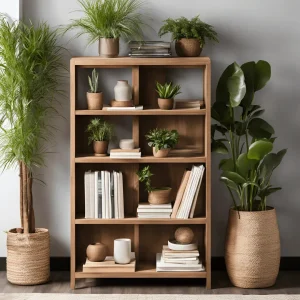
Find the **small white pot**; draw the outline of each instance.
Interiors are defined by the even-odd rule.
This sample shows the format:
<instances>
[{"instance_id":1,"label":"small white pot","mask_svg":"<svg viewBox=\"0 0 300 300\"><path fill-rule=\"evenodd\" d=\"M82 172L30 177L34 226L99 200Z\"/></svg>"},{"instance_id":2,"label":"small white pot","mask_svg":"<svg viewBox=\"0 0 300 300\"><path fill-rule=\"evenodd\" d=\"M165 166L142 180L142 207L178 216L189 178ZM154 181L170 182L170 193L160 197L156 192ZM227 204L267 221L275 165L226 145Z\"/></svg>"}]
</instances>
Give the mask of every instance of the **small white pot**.
<instances>
[{"instance_id":1,"label":"small white pot","mask_svg":"<svg viewBox=\"0 0 300 300\"><path fill-rule=\"evenodd\" d=\"M122 238L120 239L115 239L114 242L114 259L116 263L121 264L126 264L130 263L131 259L131 240L126 238Z\"/></svg>"},{"instance_id":2,"label":"small white pot","mask_svg":"<svg viewBox=\"0 0 300 300\"><path fill-rule=\"evenodd\" d=\"M128 101L132 100L132 89L127 80L119 80L114 88L115 100L118 101Z\"/></svg>"}]
</instances>

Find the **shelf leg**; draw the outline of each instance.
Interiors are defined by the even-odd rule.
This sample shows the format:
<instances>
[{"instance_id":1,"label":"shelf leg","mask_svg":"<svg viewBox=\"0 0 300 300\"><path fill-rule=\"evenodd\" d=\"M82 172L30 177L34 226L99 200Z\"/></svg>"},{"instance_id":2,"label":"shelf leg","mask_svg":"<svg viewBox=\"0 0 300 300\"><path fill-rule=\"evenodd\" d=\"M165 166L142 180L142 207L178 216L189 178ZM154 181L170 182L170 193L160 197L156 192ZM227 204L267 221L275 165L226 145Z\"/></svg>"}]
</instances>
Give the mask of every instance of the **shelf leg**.
<instances>
[{"instance_id":1,"label":"shelf leg","mask_svg":"<svg viewBox=\"0 0 300 300\"><path fill-rule=\"evenodd\" d=\"M76 282L75 275L72 275L71 273L70 287L73 291L74 290L76 286Z\"/></svg>"}]
</instances>

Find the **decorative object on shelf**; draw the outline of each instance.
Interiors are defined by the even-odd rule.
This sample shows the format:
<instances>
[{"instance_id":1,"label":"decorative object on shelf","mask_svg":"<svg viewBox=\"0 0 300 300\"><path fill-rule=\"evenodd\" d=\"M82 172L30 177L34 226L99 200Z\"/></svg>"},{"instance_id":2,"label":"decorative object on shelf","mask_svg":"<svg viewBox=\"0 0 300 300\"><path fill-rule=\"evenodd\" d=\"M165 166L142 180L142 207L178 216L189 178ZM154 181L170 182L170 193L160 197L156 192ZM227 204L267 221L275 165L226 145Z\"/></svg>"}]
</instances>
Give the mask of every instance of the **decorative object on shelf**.
<instances>
[{"instance_id":1,"label":"decorative object on shelf","mask_svg":"<svg viewBox=\"0 0 300 300\"><path fill-rule=\"evenodd\" d=\"M114 88L115 101L118 102L127 102L132 100L132 87L129 85L127 80L118 80L116 85Z\"/></svg>"},{"instance_id":2,"label":"decorative object on shelf","mask_svg":"<svg viewBox=\"0 0 300 300\"><path fill-rule=\"evenodd\" d=\"M179 94L181 93L180 90L180 85L173 85L173 83L172 82L168 83L166 83L163 85L158 82L156 82L156 90L159 96L158 101L158 105L160 109L165 110L169 110L173 109L174 103L174 97Z\"/></svg>"},{"instance_id":3,"label":"decorative object on shelf","mask_svg":"<svg viewBox=\"0 0 300 300\"><path fill-rule=\"evenodd\" d=\"M114 135L114 128L112 124L111 124L106 121L104 121L99 118L95 118L90 121L86 131L88 132L89 136L88 140L90 145L93 141L93 145L94 151L96 156L106 156L109 142L112 139Z\"/></svg>"},{"instance_id":4,"label":"decorative object on shelf","mask_svg":"<svg viewBox=\"0 0 300 300\"><path fill-rule=\"evenodd\" d=\"M1 154L0 163L4 170L11 168L19 168L20 186L20 206L21 228L12 229L7 232L7 278L10 283L21 285L32 285L46 283L50 277L50 237L48 229L36 228L33 201L35 197L33 189L33 179L39 180L39 167L45 166L44 159L51 144L51 139L54 135L50 121L56 115L57 109L56 105L60 98L56 95L60 95L62 79L67 76L66 68L63 63L64 49L57 44L58 32L51 30L47 23L40 23L35 26L29 22L25 24L21 21L11 23L2 13L0 17L0 72L1 76L0 85L0 113L1 117L0 136L0 149Z\"/></svg>"},{"instance_id":5,"label":"decorative object on shelf","mask_svg":"<svg viewBox=\"0 0 300 300\"><path fill-rule=\"evenodd\" d=\"M134 140L132 139L120 139L119 144L120 149L125 150L130 150L134 149Z\"/></svg>"},{"instance_id":6,"label":"decorative object on shelf","mask_svg":"<svg viewBox=\"0 0 300 300\"><path fill-rule=\"evenodd\" d=\"M148 143L149 146L153 148L153 154L154 156L160 158L169 156L168 155L170 150L175 147L178 142L179 138L179 134L178 134L177 130L172 130L170 131L166 129L161 129L155 128L157 129L150 130L146 136L146 138L149 142Z\"/></svg>"},{"instance_id":7,"label":"decorative object on shelf","mask_svg":"<svg viewBox=\"0 0 300 300\"><path fill-rule=\"evenodd\" d=\"M145 24L142 20L141 15L138 11L142 6L142 1L138 0L78 0L82 8L84 15L82 18L77 19L73 19L71 23L65 27L65 32L73 29L77 29L81 30L74 37L78 37L84 34L88 34L88 39L89 45L99 40L99 55L103 57L117 57L119 53L119 38L130 39L142 39L143 35L141 27Z\"/></svg>"},{"instance_id":8,"label":"decorative object on shelf","mask_svg":"<svg viewBox=\"0 0 300 300\"><path fill-rule=\"evenodd\" d=\"M148 203L141 203L138 205L137 212L138 218L165 218L169 219L172 212L172 207L171 203L167 204L159 204L155 205Z\"/></svg>"},{"instance_id":9,"label":"decorative object on shelf","mask_svg":"<svg viewBox=\"0 0 300 300\"><path fill-rule=\"evenodd\" d=\"M117 264L129 264L131 260L131 240L126 238L121 238L119 239L115 239L114 242L114 259Z\"/></svg>"},{"instance_id":10,"label":"decorative object on shelf","mask_svg":"<svg viewBox=\"0 0 300 300\"><path fill-rule=\"evenodd\" d=\"M129 44L130 49L129 56L132 57L141 57L139 58L146 57L152 57L156 58L163 57L169 57L172 55L171 50L171 43L169 42L157 41L131 41Z\"/></svg>"},{"instance_id":11,"label":"decorative object on shelf","mask_svg":"<svg viewBox=\"0 0 300 300\"><path fill-rule=\"evenodd\" d=\"M86 250L86 254L89 261L94 262L99 262L104 261L107 255L108 251L107 246L101 243L95 243L89 245Z\"/></svg>"},{"instance_id":12,"label":"decorative object on shelf","mask_svg":"<svg viewBox=\"0 0 300 300\"><path fill-rule=\"evenodd\" d=\"M270 180L274 170L281 162L287 149L275 153L271 153L275 139L273 127L259 116L265 112L259 105L253 104L255 92L263 88L271 78L271 68L268 62L264 61L256 62L248 62L240 66L236 63L229 65L221 76L216 90L216 101L212 107L212 117L218 122L212 126L212 150L221 153L225 153L230 156L220 162L219 167L223 172L220 179L226 184L233 201L233 207L229 215L225 253L225 260L230 280L235 286L247 288L260 288L272 286L275 282L278 274L280 261L280 241L275 209L267 206L267 196L281 189L271 185ZM216 132L222 134L221 138L216 138Z\"/></svg>"},{"instance_id":13,"label":"decorative object on shelf","mask_svg":"<svg viewBox=\"0 0 300 300\"><path fill-rule=\"evenodd\" d=\"M201 109L201 105L203 105L203 101L199 100L187 100L189 101L181 100L176 100L175 103L175 109Z\"/></svg>"},{"instance_id":14,"label":"decorative object on shelf","mask_svg":"<svg viewBox=\"0 0 300 300\"><path fill-rule=\"evenodd\" d=\"M155 188L151 186L151 176L155 175L150 172L150 166L148 165L143 168L143 169L138 171L137 173L140 182L144 182L146 189L148 193L148 202L151 204L167 204L171 202L170 196L172 188L168 187Z\"/></svg>"},{"instance_id":15,"label":"decorative object on shelf","mask_svg":"<svg viewBox=\"0 0 300 300\"><path fill-rule=\"evenodd\" d=\"M174 236L176 241L182 244L189 244L193 241L194 235L194 234L191 228L187 227L179 227L175 232Z\"/></svg>"},{"instance_id":16,"label":"decorative object on shelf","mask_svg":"<svg viewBox=\"0 0 300 300\"><path fill-rule=\"evenodd\" d=\"M99 75L96 71L96 69L93 69L92 73L92 77L88 76L88 80L90 89L88 93L87 91L87 101L88 109L91 110L101 110L103 107L103 93L98 91L98 79Z\"/></svg>"},{"instance_id":17,"label":"decorative object on shelf","mask_svg":"<svg viewBox=\"0 0 300 300\"><path fill-rule=\"evenodd\" d=\"M171 250L181 251L196 250L198 247L196 243L186 244L179 243L178 241L174 240L169 240L168 243L168 248Z\"/></svg>"},{"instance_id":18,"label":"decorative object on shelf","mask_svg":"<svg viewBox=\"0 0 300 300\"><path fill-rule=\"evenodd\" d=\"M196 57L200 55L204 46L206 42L206 39L218 42L217 33L212 26L200 20L199 15L189 20L184 17L173 19L169 18L163 21L165 24L160 28L159 33L160 37L168 33L172 33L172 40L175 41L175 49L178 56L185 57Z\"/></svg>"},{"instance_id":19,"label":"decorative object on shelf","mask_svg":"<svg viewBox=\"0 0 300 300\"><path fill-rule=\"evenodd\" d=\"M128 101L121 101L111 100L110 105L111 103L111 107L108 107L108 110L115 109L125 109L129 108L131 109L135 109L134 105L133 107L133 102L132 100Z\"/></svg>"}]
</instances>

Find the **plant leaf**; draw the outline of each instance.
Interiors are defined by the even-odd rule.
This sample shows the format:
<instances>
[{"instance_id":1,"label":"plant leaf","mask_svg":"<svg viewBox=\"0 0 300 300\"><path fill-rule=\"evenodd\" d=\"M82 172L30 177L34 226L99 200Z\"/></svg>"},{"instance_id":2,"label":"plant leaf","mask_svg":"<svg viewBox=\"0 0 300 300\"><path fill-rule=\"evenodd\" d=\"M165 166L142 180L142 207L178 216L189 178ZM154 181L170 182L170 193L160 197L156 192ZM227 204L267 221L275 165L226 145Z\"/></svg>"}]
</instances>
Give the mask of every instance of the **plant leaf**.
<instances>
[{"instance_id":1,"label":"plant leaf","mask_svg":"<svg viewBox=\"0 0 300 300\"><path fill-rule=\"evenodd\" d=\"M228 149L227 148L223 142L218 140L213 140L211 146L211 150L212 152L216 152L222 154L226 154L228 153Z\"/></svg>"},{"instance_id":2,"label":"plant leaf","mask_svg":"<svg viewBox=\"0 0 300 300\"><path fill-rule=\"evenodd\" d=\"M242 177L242 176L235 172L231 171L224 171L221 176L222 177L228 178L229 179L235 183L238 184L244 184L246 181L246 179Z\"/></svg>"},{"instance_id":3,"label":"plant leaf","mask_svg":"<svg viewBox=\"0 0 300 300\"><path fill-rule=\"evenodd\" d=\"M249 150L247 155L248 159L252 159L260 161L264 156L271 152L273 148L273 144L271 142L263 140L260 140L255 142L250 145Z\"/></svg>"},{"instance_id":4,"label":"plant leaf","mask_svg":"<svg viewBox=\"0 0 300 300\"><path fill-rule=\"evenodd\" d=\"M244 177L244 178L248 178L248 173L249 171L254 169L257 163L257 160L249 159L247 155L247 153L242 153L238 158L236 162L237 169L238 173Z\"/></svg>"},{"instance_id":5,"label":"plant leaf","mask_svg":"<svg viewBox=\"0 0 300 300\"><path fill-rule=\"evenodd\" d=\"M261 60L257 62L255 66L255 84L254 88L256 92L257 91L263 88L270 79L271 77L271 67L269 63L265 61Z\"/></svg>"},{"instance_id":6,"label":"plant leaf","mask_svg":"<svg viewBox=\"0 0 300 300\"><path fill-rule=\"evenodd\" d=\"M219 164L219 169L220 169L224 171L234 171L234 164L232 158L228 158L230 159L222 159Z\"/></svg>"},{"instance_id":7,"label":"plant leaf","mask_svg":"<svg viewBox=\"0 0 300 300\"><path fill-rule=\"evenodd\" d=\"M251 136L257 139L262 139L264 138L269 139L275 132L272 126L264 120L260 118L255 118L250 121L248 126L249 132Z\"/></svg>"}]
</instances>

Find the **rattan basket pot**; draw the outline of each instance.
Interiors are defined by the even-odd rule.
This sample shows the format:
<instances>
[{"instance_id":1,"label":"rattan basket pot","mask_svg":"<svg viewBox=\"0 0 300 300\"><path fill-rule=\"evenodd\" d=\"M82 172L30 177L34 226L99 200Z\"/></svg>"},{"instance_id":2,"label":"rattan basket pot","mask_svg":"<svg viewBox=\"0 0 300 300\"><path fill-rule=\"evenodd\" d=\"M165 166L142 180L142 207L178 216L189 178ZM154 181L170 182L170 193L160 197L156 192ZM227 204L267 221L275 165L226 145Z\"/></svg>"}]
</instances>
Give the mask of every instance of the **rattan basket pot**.
<instances>
[{"instance_id":1,"label":"rattan basket pot","mask_svg":"<svg viewBox=\"0 0 300 300\"><path fill-rule=\"evenodd\" d=\"M239 213L233 209L230 210L228 224L225 251L225 259L227 271L232 284L238 287L245 288L266 288L274 285L279 272L280 258L280 238L275 209L270 207L265 211L255 211L251 212L241 211Z\"/></svg>"},{"instance_id":2,"label":"rattan basket pot","mask_svg":"<svg viewBox=\"0 0 300 300\"><path fill-rule=\"evenodd\" d=\"M198 39L191 39L183 38L181 39L176 41L175 44L175 50L177 55L181 57L197 57L201 54L202 50L200 42Z\"/></svg>"},{"instance_id":3,"label":"rattan basket pot","mask_svg":"<svg viewBox=\"0 0 300 300\"><path fill-rule=\"evenodd\" d=\"M148 195L148 202L151 204L157 205L162 204L167 204L171 203L171 190L173 190L169 187L162 187L162 188L151 191Z\"/></svg>"},{"instance_id":4,"label":"rattan basket pot","mask_svg":"<svg viewBox=\"0 0 300 300\"><path fill-rule=\"evenodd\" d=\"M7 235L7 278L9 282L19 285L35 285L44 283L50 280L50 241L49 230L41 228L36 228L36 232L30 234L16 233L16 229L10 230Z\"/></svg>"}]
</instances>

